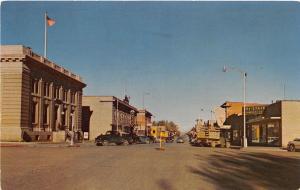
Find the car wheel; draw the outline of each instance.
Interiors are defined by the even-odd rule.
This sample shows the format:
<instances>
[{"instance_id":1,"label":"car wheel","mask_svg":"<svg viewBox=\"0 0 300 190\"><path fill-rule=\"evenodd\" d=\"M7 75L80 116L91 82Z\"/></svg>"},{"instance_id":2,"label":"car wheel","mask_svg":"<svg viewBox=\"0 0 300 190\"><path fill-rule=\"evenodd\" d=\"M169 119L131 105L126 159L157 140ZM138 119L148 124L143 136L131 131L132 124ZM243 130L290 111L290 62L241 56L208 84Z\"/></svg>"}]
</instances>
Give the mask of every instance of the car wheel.
<instances>
[{"instance_id":1,"label":"car wheel","mask_svg":"<svg viewBox=\"0 0 300 190\"><path fill-rule=\"evenodd\" d=\"M290 145L289 146L288 150L292 152L296 151L295 150L295 146L292 144Z\"/></svg>"},{"instance_id":2,"label":"car wheel","mask_svg":"<svg viewBox=\"0 0 300 190\"><path fill-rule=\"evenodd\" d=\"M108 141L104 140L102 143L102 146L107 146L109 144Z\"/></svg>"},{"instance_id":3,"label":"car wheel","mask_svg":"<svg viewBox=\"0 0 300 190\"><path fill-rule=\"evenodd\" d=\"M123 145L126 145L126 147L129 143L126 139L123 143Z\"/></svg>"},{"instance_id":4,"label":"car wheel","mask_svg":"<svg viewBox=\"0 0 300 190\"><path fill-rule=\"evenodd\" d=\"M97 141L96 146L100 146L102 144L98 142Z\"/></svg>"}]
</instances>

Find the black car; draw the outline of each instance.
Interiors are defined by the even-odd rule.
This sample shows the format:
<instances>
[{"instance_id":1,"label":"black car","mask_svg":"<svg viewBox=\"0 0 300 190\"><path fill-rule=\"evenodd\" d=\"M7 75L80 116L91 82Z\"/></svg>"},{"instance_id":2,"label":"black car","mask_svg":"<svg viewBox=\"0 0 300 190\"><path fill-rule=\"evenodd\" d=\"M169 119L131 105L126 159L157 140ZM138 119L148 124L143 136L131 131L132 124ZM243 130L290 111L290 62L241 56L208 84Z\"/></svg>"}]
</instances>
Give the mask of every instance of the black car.
<instances>
[{"instance_id":1,"label":"black car","mask_svg":"<svg viewBox=\"0 0 300 190\"><path fill-rule=\"evenodd\" d=\"M159 142L159 140L152 136L148 136L151 143L155 143Z\"/></svg>"},{"instance_id":2,"label":"black car","mask_svg":"<svg viewBox=\"0 0 300 190\"><path fill-rule=\"evenodd\" d=\"M125 134L120 135L123 136L121 137L128 141L129 144L133 144L134 142L134 136L130 134L127 133Z\"/></svg>"},{"instance_id":3,"label":"black car","mask_svg":"<svg viewBox=\"0 0 300 190\"><path fill-rule=\"evenodd\" d=\"M150 144L150 140L151 141L149 137L145 136L136 136L135 139L135 143L140 144Z\"/></svg>"},{"instance_id":4,"label":"black car","mask_svg":"<svg viewBox=\"0 0 300 190\"><path fill-rule=\"evenodd\" d=\"M108 144L123 145L128 145L129 143L127 139L123 137L116 131L107 131L105 135L102 134L95 138L95 143L97 146L110 145Z\"/></svg>"}]
</instances>

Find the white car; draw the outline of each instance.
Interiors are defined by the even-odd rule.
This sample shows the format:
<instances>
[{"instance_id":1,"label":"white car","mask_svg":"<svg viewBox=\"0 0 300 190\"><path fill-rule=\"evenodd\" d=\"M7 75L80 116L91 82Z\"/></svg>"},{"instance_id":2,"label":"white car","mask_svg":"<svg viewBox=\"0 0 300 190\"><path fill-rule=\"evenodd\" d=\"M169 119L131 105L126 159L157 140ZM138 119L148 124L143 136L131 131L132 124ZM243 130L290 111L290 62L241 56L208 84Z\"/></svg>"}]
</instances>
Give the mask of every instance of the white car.
<instances>
[{"instance_id":1,"label":"white car","mask_svg":"<svg viewBox=\"0 0 300 190\"><path fill-rule=\"evenodd\" d=\"M297 150L300 150L300 138L296 138L292 141L288 142L287 149L289 151L293 152Z\"/></svg>"},{"instance_id":2,"label":"white car","mask_svg":"<svg viewBox=\"0 0 300 190\"><path fill-rule=\"evenodd\" d=\"M178 143L184 143L184 139L182 137L178 137L176 141Z\"/></svg>"}]
</instances>

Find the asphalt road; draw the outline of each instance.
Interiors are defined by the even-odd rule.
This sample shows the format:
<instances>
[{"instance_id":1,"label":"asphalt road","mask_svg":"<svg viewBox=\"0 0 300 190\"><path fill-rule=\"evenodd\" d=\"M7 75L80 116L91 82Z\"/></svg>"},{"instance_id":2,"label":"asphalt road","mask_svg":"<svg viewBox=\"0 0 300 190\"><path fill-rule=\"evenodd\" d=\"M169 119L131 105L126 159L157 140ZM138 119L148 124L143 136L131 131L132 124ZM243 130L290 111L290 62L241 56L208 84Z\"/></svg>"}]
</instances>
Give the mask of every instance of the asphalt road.
<instances>
[{"instance_id":1,"label":"asphalt road","mask_svg":"<svg viewBox=\"0 0 300 190\"><path fill-rule=\"evenodd\" d=\"M129 190L188 190L211 189L241 189L245 190L264 189L300 189L300 152L293 153L272 149L251 148L243 150L215 148L193 147L188 144L177 144L167 144L165 151L156 150L159 144L143 145L117 146L98 147L86 144L76 148L52 146L22 147L1 147L1 184L2 190L41 189L57 189L118 190L122 189Z\"/></svg>"}]
</instances>

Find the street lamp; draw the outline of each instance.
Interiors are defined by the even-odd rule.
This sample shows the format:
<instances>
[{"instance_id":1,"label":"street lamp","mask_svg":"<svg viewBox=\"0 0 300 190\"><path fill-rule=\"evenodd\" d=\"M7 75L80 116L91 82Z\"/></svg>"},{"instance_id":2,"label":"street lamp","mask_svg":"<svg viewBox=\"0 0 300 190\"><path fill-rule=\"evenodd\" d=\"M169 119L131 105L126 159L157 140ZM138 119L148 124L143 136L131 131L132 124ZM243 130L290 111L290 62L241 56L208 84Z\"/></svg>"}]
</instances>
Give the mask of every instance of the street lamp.
<instances>
[{"instance_id":1,"label":"street lamp","mask_svg":"<svg viewBox=\"0 0 300 190\"><path fill-rule=\"evenodd\" d=\"M247 147L247 143L246 130L246 114L245 110L246 104L246 81L247 73L237 68L233 67L228 67L224 66L223 68L223 72L228 72L229 68L231 70L237 71L241 73L243 77L243 146L244 148Z\"/></svg>"},{"instance_id":2,"label":"street lamp","mask_svg":"<svg viewBox=\"0 0 300 190\"><path fill-rule=\"evenodd\" d=\"M116 98L117 106L116 104L117 108L117 119L116 123L117 127L116 130L118 133L119 129L118 127L119 125L119 103L118 98Z\"/></svg>"},{"instance_id":3,"label":"street lamp","mask_svg":"<svg viewBox=\"0 0 300 190\"><path fill-rule=\"evenodd\" d=\"M70 146L74 146L74 123L75 125L74 118L74 113L69 114L71 115L71 120L72 118L71 123L71 134L70 132L71 136Z\"/></svg>"},{"instance_id":4,"label":"street lamp","mask_svg":"<svg viewBox=\"0 0 300 190\"><path fill-rule=\"evenodd\" d=\"M150 95L150 93L148 92L143 92L143 100L142 98L143 102L142 101L143 105L143 108L145 112L144 123L145 123L145 127L146 137L148 134L148 130L146 118L146 111L144 103L144 99L146 95Z\"/></svg>"}]
</instances>

